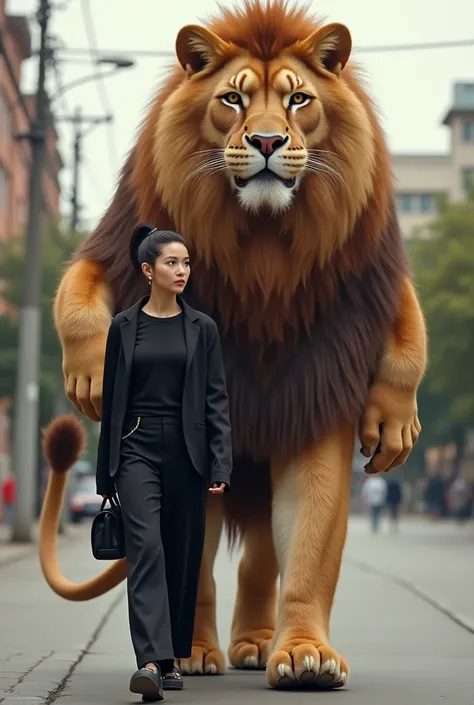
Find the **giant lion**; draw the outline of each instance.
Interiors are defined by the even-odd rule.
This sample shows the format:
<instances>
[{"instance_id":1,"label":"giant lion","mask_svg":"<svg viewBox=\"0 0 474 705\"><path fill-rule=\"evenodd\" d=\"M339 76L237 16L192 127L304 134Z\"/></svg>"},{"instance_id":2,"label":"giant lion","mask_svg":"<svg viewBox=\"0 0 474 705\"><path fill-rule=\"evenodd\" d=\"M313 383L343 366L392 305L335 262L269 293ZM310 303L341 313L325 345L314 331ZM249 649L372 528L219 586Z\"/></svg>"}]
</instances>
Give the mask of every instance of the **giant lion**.
<instances>
[{"instance_id":1,"label":"giant lion","mask_svg":"<svg viewBox=\"0 0 474 705\"><path fill-rule=\"evenodd\" d=\"M340 687L347 682L349 663L330 646L329 623L346 534L354 441L358 429L369 472L388 471L405 461L420 432L416 397L427 359L424 320L410 276L396 214L389 153L373 106L350 63L351 36L344 24L322 24L302 9L281 0L248 0L235 10L225 9L206 26L183 26L176 39L177 64L154 100L122 172L114 198L97 228L80 248L61 281L55 303L55 320L62 347L67 396L85 416L99 421L105 340L112 316L135 302L147 286L135 274L128 260L129 235L140 220L184 234L192 254L192 278L185 298L218 321L228 378L235 459L231 492L223 499L210 498L192 657L180 663L184 673L222 673L226 666L216 632L214 562L224 521L233 540L242 539L243 547L228 657L236 668L265 668L269 685ZM42 518L40 551L44 575L55 592L72 601L95 598L125 578L123 560L86 584L74 585L61 576L55 551L55 534L62 497L62 476L53 472Z\"/></svg>"}]
</instances>

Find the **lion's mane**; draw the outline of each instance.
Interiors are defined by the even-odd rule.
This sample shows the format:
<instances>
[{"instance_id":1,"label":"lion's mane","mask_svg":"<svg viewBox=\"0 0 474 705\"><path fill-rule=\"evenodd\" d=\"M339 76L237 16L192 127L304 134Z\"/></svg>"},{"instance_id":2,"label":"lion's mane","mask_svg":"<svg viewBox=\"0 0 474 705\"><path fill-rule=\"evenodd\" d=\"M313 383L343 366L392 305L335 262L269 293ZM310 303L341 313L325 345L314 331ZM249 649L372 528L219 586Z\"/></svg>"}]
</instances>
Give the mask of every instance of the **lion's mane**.
<instances>
[{"instance_id":1,"label":"lion's mane","mask_svg":"<svg viewBox=\"0 0 474 705\"><path fill-rule=\"evenodd\" d=\"M182 66L174 67L150 107L135 145L124 167L113 202L93 235L85 243L76 256L94 260L104 267L113 292L117 312L132 304L146 289L127 261L130 232L140 219L180 231L187 240L193 257L191 287L185 298L214 317L220 327L228 379L235 450L234 497L254 479L272 454L299 452L336 426L355 421L361 412L382 351L387 329L394 319L406 263L395 211L389 153L374 109L353 65L348 65L326 95L325 109L330 125L329 136L321 147L331 153L341 177L333 180L316 173L306 173L292 207L282 215L260 218L244 212L233 196L227 179L221 173L189 178L199 165L199 152L210 147L203 139L200 126L207 98L199 83L188 81ZM266 62L290 47L298 57L298 42L322 25L303 8L291 8L282 0L265 4L250 0L237 10L224 9L207 26L224 40ZM373 157L367 169L367 149ZM372 138L369 146L365 137L368 131Z\"/></svg>"}]
</instances>

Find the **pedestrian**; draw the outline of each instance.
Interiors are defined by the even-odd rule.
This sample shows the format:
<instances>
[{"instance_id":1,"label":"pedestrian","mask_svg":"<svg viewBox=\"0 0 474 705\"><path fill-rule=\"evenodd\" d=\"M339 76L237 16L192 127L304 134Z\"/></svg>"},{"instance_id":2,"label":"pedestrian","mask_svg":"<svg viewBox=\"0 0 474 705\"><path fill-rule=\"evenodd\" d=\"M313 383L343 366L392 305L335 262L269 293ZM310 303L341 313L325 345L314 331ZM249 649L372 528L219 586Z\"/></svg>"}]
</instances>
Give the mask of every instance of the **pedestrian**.
<instances>
[{"instance_id":1,"label":"pedestrian","mask_svg":"<svg viewBox=\"0 0 474 705\"><path fill-rule=\"evenodd\" d=\"M13 525L14 509L16 495L16 480L14 475L9 471L2 484L2 502L4 507L5 517L5 523L10 529Z\"/></svg>"},{"instance_id":2,"label":"pedestrian","mask_svg":"<svg viewBox=\"0 0 474 705\"><path fill-rule=\"evenodd\" d=\"M369 513L372 531L376 533L378 532L380 517L386 500L387 492L387 485L385 480L379 474L368 476L362 487L362 496L369 508Z\"/></svg>"},{"instance_id":3,"label":"pedestrian","mask_svg":"<svg viewBox=\"0 0 474 705\"><path fill-rule=\"evenodd\" d=\"M114 317L108 334L105 357L102 402L102 417L97 466L97 492L105 498L117 492L123 513L127 562L127 580L130 632L138 668L131 678L130 690L143 696L144 701L163 700L163 689L182 689L183 683L179 669L174 666L175 659L190 657L197 596L198 581L204 542L206 501L208 494L221 494L229 488L232 462L231 434L225 376L217 326L211 318L187 305L181 296L190 276L190 258L182 237L174 232L158 230L151 225L141 224L133 232L130 248L131 260L138 276L145 276L151 292L130 308Z\"/></svg>"},{"instance_id":4,"label":"pedestrian","mask_svg":"<svg viewBox=\"0 0 474 705\"><path fill-rule=\"evenodd\" d=\"M461 525L470 518L472 512L473 490L471 482L466 478L462 476L457 476L452 482L448 490L448 494L449 508L452 515Z\"/></svg>"},{"instance_id":5,"label":"pedestrian","mask_svg":"<svg viewBox=\"0 0 474 705\"><path fill-rule=\"evenodd\" d=\"M387 490L386 503L388 508L393 530L396 531L398 527L399 510L403 498L402 487L400 481L394 478L392 478L387 481Z\"/></svg>"},{"instance_id":6,"label":"pedestrian","mask_svg":"<svg viewBox=\"0 0 474 705\"><path fill-rule=\"evenodd\" d=\"M429 516L433 519L438 519L446 515L446 485L445 481L440 474L433 474L428 480L425 490L425 505Z\"/></svg>"}]
</instances>

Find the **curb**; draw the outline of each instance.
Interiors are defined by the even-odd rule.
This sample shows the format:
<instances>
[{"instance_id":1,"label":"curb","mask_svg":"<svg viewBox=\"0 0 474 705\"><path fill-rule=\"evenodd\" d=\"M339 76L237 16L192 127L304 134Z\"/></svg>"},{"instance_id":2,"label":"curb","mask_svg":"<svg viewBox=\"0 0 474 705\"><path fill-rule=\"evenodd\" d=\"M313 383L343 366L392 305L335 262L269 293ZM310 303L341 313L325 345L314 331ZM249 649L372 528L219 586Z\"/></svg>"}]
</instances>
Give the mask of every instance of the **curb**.
<instances>
[{"instance_id":1,"label":"curb","mask_svg":"<svg viewBox=\"0 0 474 705\"><path fill-rule=\"evenodd\" d=\"M5 566L11 565L19 562L27 558L38 554L38 545L36 539L34 542L22 545L21 543L15 544L8 541L0 542L0 570ZM60 549L63 542L75 542L80 541L84 538L82 535L69 532L65 535L59 535L58 550ZM2 548L7 546L7 551L9 551L10 547L17 547L12 554L2 557Z\"/></svg>"},{"instance_id":2,"label":"curb","mask_svg":"<svg viewBox=\"0 0 474 705\"><path fill-rule=\"evenodd\" d=\"M2 549L5 544L0 544L0 570L4 567L18 562L28 557L37 552L37 548L36 544L30 544L14 552L10 555L2 556ZM8 548L11 544L7 544Z\"/></svg>"}]
</instances>

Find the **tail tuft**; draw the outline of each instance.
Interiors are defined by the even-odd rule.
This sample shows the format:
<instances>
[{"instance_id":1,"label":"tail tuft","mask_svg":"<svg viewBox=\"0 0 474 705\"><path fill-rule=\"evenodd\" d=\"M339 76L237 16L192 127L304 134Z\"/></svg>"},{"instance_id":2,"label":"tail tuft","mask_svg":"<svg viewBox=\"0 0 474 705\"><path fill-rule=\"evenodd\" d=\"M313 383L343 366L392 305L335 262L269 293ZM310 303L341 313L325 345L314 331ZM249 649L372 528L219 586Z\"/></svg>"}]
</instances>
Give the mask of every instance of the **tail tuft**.
<instances>
[{"instance_id":1,"label":"tail tuft","mask_svg":"<svg viewBox=\"0 0 474 705\"><path fill-rule=\"evenodd\" d=\"M66 473L82 455L86 441L86 434L82 423L73 413L59 416L52 420L48 426L43 431L43 452L53 472L58 473Z\"/></svg>"}]
</instances>

